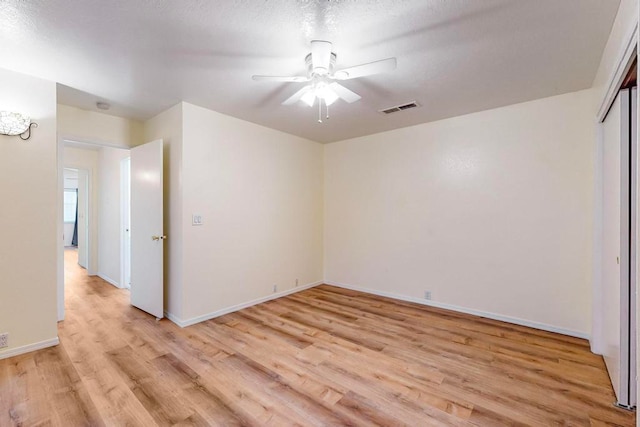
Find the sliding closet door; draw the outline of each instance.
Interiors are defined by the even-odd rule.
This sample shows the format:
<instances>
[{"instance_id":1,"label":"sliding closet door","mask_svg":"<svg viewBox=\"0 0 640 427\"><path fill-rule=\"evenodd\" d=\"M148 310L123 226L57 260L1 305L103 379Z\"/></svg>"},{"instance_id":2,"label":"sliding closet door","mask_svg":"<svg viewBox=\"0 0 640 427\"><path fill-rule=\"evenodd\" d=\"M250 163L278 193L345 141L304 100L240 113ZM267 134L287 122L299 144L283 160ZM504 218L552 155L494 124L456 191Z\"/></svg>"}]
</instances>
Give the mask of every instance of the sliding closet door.
<instances>
[{"instance_id":1,"label":"sliding closet door","mask_svg":"<svg viewBox=\"0 0 640 427\"><path fill-rule=\"evenodd\" d=\"M603 254L602 265L604 348L604 357L619 406L635 406L635 394L631 389L635 387L635 359L631 346L631 322L635 317L631 305L631 271L635 264L630 262L633 249L630 244L635 242L630 239L632 216L631 207L632 192L631 181L631 154L630 121L631 95L629 89L620 91L603 124Z\"/></svg>"},{"instance_id":2,"label":"sliding closet door","mask_svg":"<svg viewBox=\"0 0 640 427\"><path fill-rule=\"evenodd\" d=\"M638 116L638 102L637 87L631 88L630 103L630 114L629 116L631 133L630 138L630 225L630 271L628 292L629 324L629 346L628 350L629 358L628 362L629 370L629 402L628 406L636 406L637 402L637 313L636 297L638 282L637 283L638 253L638 185L639 176L638 173L638 146L637 142Z\"/></svg>"}]
</instances>

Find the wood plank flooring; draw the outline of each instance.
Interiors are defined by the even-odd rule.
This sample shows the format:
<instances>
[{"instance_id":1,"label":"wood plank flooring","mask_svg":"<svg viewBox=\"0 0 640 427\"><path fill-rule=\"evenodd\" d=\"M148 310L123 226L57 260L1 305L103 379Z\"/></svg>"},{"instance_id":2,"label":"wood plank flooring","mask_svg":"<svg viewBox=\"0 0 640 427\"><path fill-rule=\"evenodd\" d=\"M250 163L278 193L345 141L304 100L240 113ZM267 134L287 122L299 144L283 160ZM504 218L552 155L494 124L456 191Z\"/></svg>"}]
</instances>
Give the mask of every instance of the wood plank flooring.
<instances>
[{"instance_id":1,"label":"wood plank flooring","mask_svg":"<svg viewBox=\"0 0 640 427\"><path fill-rule=\"evenodd\" d=\"M357 425L410 426L497 426L508 425L635 426L635 415L612 407L614 397L601 357L591 354L586 341L489 320L355 292L324 285L183 329L166 320L159 321L129 305L128 291L116 289L99 278L89 277L72 261L76 253L67 251L66 320L59 325L60 346L0 361L0 426L166 426L170 425L325 426Z\"/></svg>"}]
</instances>

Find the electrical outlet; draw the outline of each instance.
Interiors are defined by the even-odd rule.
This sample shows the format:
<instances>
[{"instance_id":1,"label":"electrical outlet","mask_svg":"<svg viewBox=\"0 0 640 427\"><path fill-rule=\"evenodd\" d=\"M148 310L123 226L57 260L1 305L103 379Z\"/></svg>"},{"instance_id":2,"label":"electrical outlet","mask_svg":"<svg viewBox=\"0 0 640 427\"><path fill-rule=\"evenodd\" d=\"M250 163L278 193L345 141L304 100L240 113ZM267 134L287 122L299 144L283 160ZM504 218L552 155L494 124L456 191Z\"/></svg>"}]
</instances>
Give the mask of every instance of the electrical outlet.
<instances>
[{"instance_id":1,"label":"electrical outlet","mask_svg":"<svg viewBox=\"0 0 640 427\"><path fill-rule=\"evenodd\" d=\"M3 333L1 334L0 335L0 348L8 347L8 338L9 334L7 333Z\"/></svg>"},{"instance_id":2,"label":"electrical outlet","mask_svg":"<svg viewBox=\"0 0 640 427\"><path fill-rule=\"evenodd\" d=\"M424 298L427 300L431 300L431 291L425 291Z\"/></svg>"},{"instance_id":3,"label":"electrical outlet","mask_svg":"<svg viewBox=\"0 0 640 427\"><path fill-rule=\"evenodd\" d=\"M295 286L297 287L299 283L299 279L296 279L295 282Z\"/></svg>"},{"instance_id":4,"label":"electrical outlet","mask_svg":"<svg viewBox=\"0 0 640 427\"><path fill-rule=\"evenodd\" d=\"M203 224L202 215L198 214L192 214L192 225L195 226L201 225Z\"/></svg>"},{"instance_id":5,"label":"electrical outlet","mask_svg":"<svg viewBox=\"0 0 640 427\"><path fill-rule=\"evenodd\" d=\"M273 285L273 291L274 293L277 292L277 285Z\"/></svg>"}]
</instances>

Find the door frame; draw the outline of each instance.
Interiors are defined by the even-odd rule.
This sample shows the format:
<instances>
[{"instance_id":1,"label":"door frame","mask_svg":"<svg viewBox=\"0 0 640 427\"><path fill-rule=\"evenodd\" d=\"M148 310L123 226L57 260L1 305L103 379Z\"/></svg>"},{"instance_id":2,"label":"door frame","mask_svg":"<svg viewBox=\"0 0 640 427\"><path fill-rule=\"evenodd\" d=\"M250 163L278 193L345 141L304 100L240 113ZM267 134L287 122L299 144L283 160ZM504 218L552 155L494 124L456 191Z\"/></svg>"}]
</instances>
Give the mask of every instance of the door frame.
<instances>
[{"instance_id":1,"label":"door frame","mask_svg":"<svg viewBox=\"0 0 640 427\"><path fill-rule=\"evenodd\" d=\"M63 321L65 317L64 254L64 245L63 234L64 230L63 219L64 167L65 169L64 154L65 143L130 150L131 147L124 145L102 143L66 135L59 134L57 140L57 218L57 248L56 252L57 260L56 288L57 292L57 321ZM89 224L87 234L87 273L92 276L97 275L97 256L92 256L92 253L97 254L97 206L93 204L98 203L92 195L97 171L87 167L69 164L67 167L88 171L87 202L87 220Z\"/></svg>"}]
</instances>

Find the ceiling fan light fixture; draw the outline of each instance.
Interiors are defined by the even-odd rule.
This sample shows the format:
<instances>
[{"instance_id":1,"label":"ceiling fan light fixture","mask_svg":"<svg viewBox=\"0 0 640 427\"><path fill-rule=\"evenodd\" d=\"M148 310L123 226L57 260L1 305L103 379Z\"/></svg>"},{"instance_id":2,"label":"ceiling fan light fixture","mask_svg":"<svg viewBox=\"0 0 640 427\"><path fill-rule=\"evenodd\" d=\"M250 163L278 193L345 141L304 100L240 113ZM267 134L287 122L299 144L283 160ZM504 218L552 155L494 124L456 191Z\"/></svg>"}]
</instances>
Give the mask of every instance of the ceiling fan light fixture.
<instances>
[{"instance_id":1,"label":"ceiling fan light fixture","mask_svg":"<svg viewBox=\"0 0 640 427\"><path fill-rule=\"evenodd\" d=\"M310 107L314 105L316 97L315 91L313 90L309 90L302 96L301 100Z\"/></svg>"},{"instance_id":2,"label":"ceiling fan light fixture","mask_svg":"<svg viewBox=\"0 0 640 427\"><path fill-rule=\"evenodd\" d=\"M335 70L337 55L332 50L332 42L320 40L311 40L311 53L306 55L305 62L307 72L306 76L275 76L253 75L252 79L258 81L287 82L309 82L309 84L301 88L282 103L282 105L293 105L301 101L310 107L314 106L318 98L319 120L322 124L322 111L323 103L326 108L328 118L328 107L333 104L336 100L341 99L348 103L352 103L362 99L359 95L337 82L346 80L373 75L394 70L398 64L395 57L380 60L362 64L339 70Z\"/></svg>"},{"instance_id":3,"label":"ceiling fan light fixture","mask_svg":"<svg viewBox=\"0 0 640 427\"><path fill-rule=\"evenodd\" d=\"M332 104L340 97L328 86L323 86L316 91L316 96L324 101L327 106Z\"/></svg>"}]
</instances>

